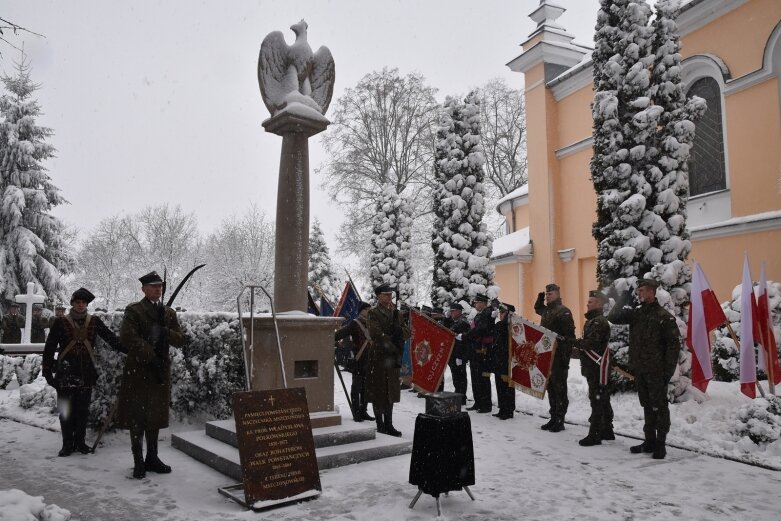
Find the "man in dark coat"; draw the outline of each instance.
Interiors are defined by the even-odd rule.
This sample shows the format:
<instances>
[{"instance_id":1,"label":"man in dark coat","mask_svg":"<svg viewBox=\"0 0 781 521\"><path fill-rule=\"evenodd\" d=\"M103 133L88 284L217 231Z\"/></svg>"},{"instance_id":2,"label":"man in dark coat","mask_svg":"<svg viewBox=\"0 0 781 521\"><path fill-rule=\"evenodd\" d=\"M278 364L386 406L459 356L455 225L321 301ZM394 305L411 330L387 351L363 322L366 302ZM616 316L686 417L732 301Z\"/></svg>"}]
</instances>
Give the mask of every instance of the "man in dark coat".
<instances>
[{"instance_id":1,"label":"man in dark coat","mask_svg":"<svg viewBox=\"0 0 781 521\"><path fill-rule=\"evenodd\" d=\"M49 323L48 319L43 318L42 314L43 308L39 305L33 305L32 309L31 332L30 343L46 343L46 333L45 329L49 327Z\"/></svg>"},{"instance_id":2,"label":"man in dark coat","mask_svg":"<svg viewBox=\"0 0 781 521\"><path fill-rule=\"evenodd\" d=\"M163 281L155 271L139 278L145 298L126 308L120 332L121 342L128 350L119 396L117 425L130 430L132 452L134 460L133 477L139 479L144 477L147 471L159 473L171 473L171 467L163 463L158 456L158 435L160 429L168 427L171 390L169 346L183 347L185 339L177 319L176 312L161 301ZM145 460L142 453L144 436L146 440L147 451Z\"/></svg>"},{"instance_id":3,"label":"man in dark coat","mask_svg":"<svg viewBox=\"0 0 781 521\"><path fill-rule=\"evenodd\" d=\"M468 341L464 339L464 335L471 329L469 323L463 315L463 306L458 303L452 303L449 308L449 316L443 320L443 325L457 334L455 342L454 348L448 361L448 365L450 369L455 392L462 395L462 404L466 404L466 395L468 383L467 372L467 363L469 359L469 350Z\"/></svg>"},{"instance_id":4,"label":"man in dark coat","mask_svg":"<svg viewBox=\"0 0 781 521\"><path fill-rule=\"evenodd\" d=\"M8 305L8 314L2 318L2 343L9 344L17 344L21 343L22 335L22 330L26 324L23 316L19 315L19 305L14 302Z\"/></svg>"},{"instance_id":5,"label":"man in dark coat","mask_svg":"<svg viewBox=\"0 0 781 521\"><path fill-rule=\"evenodd\" d=\"M515 307L510 304L502 303L499 308L499 321L495 324L494 343L491 353L491 368L494 375L499 412L492 415L502 420L513 419L516 401L515 388L509 382L509 316L515 312Z\"/></svg>"},{"instance_id":6,"label":"man in dark coat","mask_svg":"<svg viewBox=\"0 0 781 521\"><path fill-rule=\"evenodd\" d=\"M58 456L63 457L70 456L75 450L87 455L92 449L85 444L85 439L92 389L96 382L98 371L94 348L98 336L114 349L126 353L115 334L97 317L89 314L87 310L88 304L96 297L83 287L73 293L71 300L72 307L69 314L55 319L45 345L42 363L42 373L48 384L57 390L57 403L63 444Z\"/></svg>"},{"instance_id":7,"label":"man in dark coat","mask_svg":"<svg viewBox=\"0 0 781 521\"><path fill-rule=\"evenodd\" d=\"M551 416L550 421L540 427L551 432L558 432L564 430L564 421L568 406L567 383L569 363L575 338L575 327L571 311L563 305L560 296L560 287L552 282L546 286L544 293L539 293L535 306L535 312L541 316L541 325L557 334L557 346L548 383L548 396Z\"/></svg>"},{"instance_id":8,"label":"man in dark coat","mask_svg":"<svg viewBox=\"0 0 781 521\"><path fill-rule=\"evenodd\" d=\"M366 376L368 364L368 353L371 348L368 334L367 317L371 304L362 301L358 307L358 316L340 329L336 331L335 338L336 342L349 337L352 342L352 360L350 364L350 370L352 374L351 390L350 392L353 409L352 413L354 421L359 422L366 420L374 420L375 418L368 414L368 402L366 398Z\"/></svg>"},{"instance_id":9,"label":"man in dark coat","mask_svg":"<svg viewBox=\"0 0 781 521\"><path fill-rule=\"evenodd\" d=\"M393 427L392 418L393 404L400 401L400 371L404 340L410 337L410 331L404 324L399 310L393 305L392 298L393 292L389 285L381 284L374 289L378 304L369 310L367 320L369 336L373 343L369 353L366 388L368 401L372 403L377 424L377 431L384 434L400 437L402 433Z\"/></svg>"},{"instance_id":10,"label":"man in dark coat","mask_svg":"<svg viewBox=\"0 0 781 521\"><path fill-rule=\"evenodd\" d=\"M465 336L471 346L470 357L470 371L473 395L475 403L466 410L474 410L479 413L490 413L492 409L490 376L485 376L488 369L489 353L493 345L494 339L494 328L495 320L492 314L492 308L488 306L487 296L479 295L473 299L473 306L478 312L473 321L472 328Z\"/></svg>"},{"instance_id":11,"label":"man in dark coat","mask_svg":"<svg viewBox=\"0 0 781 521\"><path fill-rule=\"evenodd\" d=\"M589 292L587 306L586 321L583 331L583 337L576 341L575 347L578 351L581 364L581 374L587 379L591 413L589 420L590 426L588 435L579 441L580 446L600 445L602 440L615 439L612 426L613 413L610 401L610 392L608 388L608 382L611 368L609 344L611 331L609 323L603 313L603 307L607 302L607 298L601 291L593 290Z\"/></svg>"},{"instance_id":12,"label":"man in dark coat","mask_svg":"<svg viewBox=\"0 0 781 521\"><path fill-rule=\"evenodd\" d=\"M631 293L627 292L622 298L617 301L607 318L612 323L629 325L629 366L634 375L639 400L644 412L644 443L631 447L631 453L653 453L653 459L664 459L666 455L666 437L670 427L670 418L667 391L668 385L676 369L681 345L680 333L674 316L664 309L656 299L657 282L652 279L641 279L637 285L637 296L640 303L639 307L625 307L631 299Z\"/></svg>"}]
</instances>

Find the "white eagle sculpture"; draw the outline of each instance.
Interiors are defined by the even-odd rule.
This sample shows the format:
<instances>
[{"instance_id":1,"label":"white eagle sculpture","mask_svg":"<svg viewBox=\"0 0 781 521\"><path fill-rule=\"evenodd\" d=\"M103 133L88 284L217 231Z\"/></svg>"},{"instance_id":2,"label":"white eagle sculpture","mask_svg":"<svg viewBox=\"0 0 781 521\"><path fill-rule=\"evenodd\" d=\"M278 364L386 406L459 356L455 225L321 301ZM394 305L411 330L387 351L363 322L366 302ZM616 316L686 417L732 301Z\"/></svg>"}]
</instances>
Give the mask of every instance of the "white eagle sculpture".
<instances>
[{"instance_id":1,"label":"white eagle sculpture","mask_svg":"<svg viewBox=\"0 0 781 521\"><path fill-rule=\"evenodd\" d=\"M263 100L272 117L282 110L298 103L315 110L321 115L325 114L332 98L335 76L335 64L330 50L322 45L314 54L307 40L307 31L308 25L303 19L289 28L296 34L296 42L288 46L281 31L271 32L266 36L261 45L258 66L258 77Z\"/></svg>"}]
</instances>

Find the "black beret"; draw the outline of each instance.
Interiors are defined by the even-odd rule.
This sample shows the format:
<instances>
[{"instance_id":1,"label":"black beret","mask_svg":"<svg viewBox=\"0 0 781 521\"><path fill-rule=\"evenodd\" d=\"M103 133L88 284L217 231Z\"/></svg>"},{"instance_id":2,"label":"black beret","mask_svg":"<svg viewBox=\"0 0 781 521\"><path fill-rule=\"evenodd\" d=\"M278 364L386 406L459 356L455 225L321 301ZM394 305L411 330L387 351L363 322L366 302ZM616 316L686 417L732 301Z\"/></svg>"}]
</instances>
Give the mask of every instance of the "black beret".
<instances>
[{"instance_id":1,"label":"black beret","mask_svg":"<svg viewBox=\"0 0 781 521\"><path fill-rule=\"evenodd\" d=\"M482 295L476 295L472 300L473 303L478 302L483 302L488 303L488 299L486 296Z\"/></svg>"},{"instance_id":2,"label":"black beret","mask_svg":"<svg viewBox=\"0 0 781 521\"><path fill-rule=\"evenodd\" d=\"M369 303L365 302L361 301L358 306L358 310L359 314L362 310L369 308L371 308L371 306Z\"/></svg>"},{"instance_id":3,"label":"black beret","mask_svg":"<svg viewBox=\"0 0 781 521\"><path fill-rule=\"evenodd\" d=\"M393 293L393 291L389 284L385 283L382 283L374 288L374 293L375 295L379 295L385 293Z\"/></svg>"},{"instance_id":4,"label":"black beret","mask_svg":"<svg viewBox=\"0 0 781 521\"><path fill-rule=\"evenodd\" d=\"M605 294L598 290L590 290L589 293L589 298L596 298L602 301L603 302L607 302L608 298Z\"/></svg>"},{"instance_id":5,"label":"black beret","mask_svg":"<svg viewBox=\"0 0 781 521\"><path fill-rule=\"evenodd\" d=\"M144 275L138 279L142 284L153 285L163 284L163 280L156 271L153 271L145 275Z\"/></svg>"},{"instance_id":6,"label":"black beret","mask_svg":"<svg viewBox=\"0 0 781 521\"><path fill-rule=\"evenodd\" d=\"M82 287L76 290L72 295L71 299L71 303L78 300L84 301L89 304L91 302L95 299L95 296L88 290Z\"/></svg>"},{"instance_id":7,"label":"black beret","mask_svg":"<svg viewBox=\"0 0 781 521\"><path fill-rule=\"evenodd\" d=\"M557 284L553 283L549 283L551 284L547 284L545 287L546 292L560 291L560 287Z\"/></svg>"},{"instance_id":8,"label":"black beret","mask_svg":"<svg viewBox=\"0 0 781 521\"><path fill-rule=\"evenodd\" d=\"M450 304L449 309L452 310L463 310L463 306L459 303L452 303L454 304Z\"/></svg>"},{"instance_id":9,"label":"black beret","mask_svg":"<svg viewBox=\"0 0 781 521\"><path fill-rule=\"evenodd\" d=\"M654 290L658 288L659 284L656 280L647 278L643 278L638 281L637 286L638 288L643 287L648 287Z\"/></svg>"}]
</instances>

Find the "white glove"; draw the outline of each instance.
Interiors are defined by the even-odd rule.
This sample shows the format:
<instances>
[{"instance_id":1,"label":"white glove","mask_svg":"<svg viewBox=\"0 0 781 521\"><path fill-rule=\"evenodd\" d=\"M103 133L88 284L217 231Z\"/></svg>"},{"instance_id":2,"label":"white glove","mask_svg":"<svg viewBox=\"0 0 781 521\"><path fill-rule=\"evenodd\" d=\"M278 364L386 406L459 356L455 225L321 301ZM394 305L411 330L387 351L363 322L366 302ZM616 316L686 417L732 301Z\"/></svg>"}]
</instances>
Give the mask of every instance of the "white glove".
<instances>
[{"instance_id":1,"label":"white glove","mask_svg":"<svg viewBox=\"0 0 781 521\"><path fill-rule=\"evenodd\" d=\"M462 340L462 334L458 334L455 338L460 341Z\"/></svg>"},{"instance_id":2,"label":"white glove","mask_svg":"<svg viewBox=\"0 0 781 521\"><path fill-rule=\"evenodd\" d=\"M456 358L456 365L459 366L463 365L463 360L459 359L461 358Z\"/></svg>"}]
</instances>

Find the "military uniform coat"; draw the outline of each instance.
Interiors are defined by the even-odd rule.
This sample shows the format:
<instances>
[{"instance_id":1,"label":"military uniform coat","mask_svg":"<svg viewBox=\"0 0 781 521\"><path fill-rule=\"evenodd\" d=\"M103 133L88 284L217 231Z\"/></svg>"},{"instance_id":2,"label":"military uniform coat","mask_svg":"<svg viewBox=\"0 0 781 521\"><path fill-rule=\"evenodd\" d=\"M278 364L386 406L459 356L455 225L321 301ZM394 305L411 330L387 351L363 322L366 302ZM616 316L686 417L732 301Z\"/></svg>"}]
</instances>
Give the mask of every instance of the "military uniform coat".
<instances>
[{"instance_id":1,"label":"military uniform coat","mask_svg":"<svg viewBox=\"0 0 781 521\"><path fill-rule=\"evenodd\" d=\"M353 374L365 374L368 362L370 346L368 343L358 358L360 352L367 340L366 333L368 333L368 327L366 321L363 317L359 316L352 320L346 325L335 332L335 339L337 342L349 337L351 340L352 354L355 361L352 367Z\"/></svg>"},{"instance_id":2,"label":"military uniform coat","mask_svg":"<svg viewBox=\"0 0 781 521\"><path fill-rule=\"evenodd\" d=\"M42 317L37 317L33 316L31 323L31 343L46 343L46 334L45 329L49 327L49 320Z\"/></svg>"},{"instance_id":3,"label":"military uniform coat","mask_svg":"<svg viewBox=\"0 0 781 521\"><path fill-rule=\"evenodd\" d=\"M587 320L584 326L583 335L582 339L576 341L576 346L583 351L593 351L598 355L602 356L608 348L611 333L609 321L605 317L601 310L591 310L586 313L585 317ZM591 386L592 381L599 382L600 367L592 360L585 355L581 355L581 374L585 377Z\"/></svg>"},{"instance_id":4,"label":"military uniform coat","mask_svg":"<svg viewBox=\"0 0 781 521\"><path fill-rule=\"evenodd\" d=\"M59 317L54 322L45 345L42 363L42 373L47 381L53 382L55 388L59 390L69 388L90 388L95 385L99 371L95 365L94 354L97 336L101 338L113 348L123 353L127 353L114 333L97 317L88 314L83 318L75 320L73 316ZM58 356L57 360L53 359L56 352Z\"/></svg>"},{"instance_id":5,"label":"military uniform coat","mask_svg":"<svg viewBox=\"0 0 781 521\"><path fill-rule=\"evenodd\" d=\"M541 317L541 325L565 338L557 340L557 346L548 384L548 396L551 418L556 421L563 422L568 408L567 382L570 359L575 338L575 327L571 311L558 299L546 305L539 297L535 305L535 310Z\"/></svg>"},{"instance_id":6,"label":"military uniform coat","mask_svg":"<svg viewBox=\"0 0 781 521\"><path fill-rule=\"evenodd\" d=\"M22 329L25 325L24 317L18 314L13 316L9 314L2 318L2 343L11 344L17 344L21 343L22 333Z\"/></svg>"},{"instance_id":7,"label":"military uniform coat","mask_svg":"<svg viewBox=\"0 0 781 521\"><path fill-rule=\"evenodd\" d=\"M125 311L120 333L120 340L129 352L123 374L119 397L117 423L120 428L141 428L145 430L159 429L168 427L169 417L169 406L171 397L170 358L167 353L162 363L163 383L159 379L159 373L155 365L158 356L155 352L155 338L159 330L159 322L158 307L144 297L140 302L129 305ZM181 330L174 310L166 306L164 316L169 344L179 348L184 345L185 338Z\"/></svg>"},{"instance_id":8,"label":"military uniform coat","mask_svg":"<svg viewBox=\"0 0 781 521\"><path fill-rule=\"evenodd\" d=\"M398 346L393 343L392 336L395 327L401 327L402 332L405 339L410 337L410 331L402 322L400 312L394 308L386 308L378 305L369 310L367 319L368 331L373 343L369 351L366 387L367 401L372 403L381 408L388 404L400 402L400 371L403 346Z\"/></svg>"}]
</instances>

